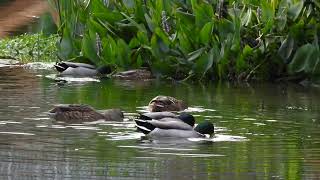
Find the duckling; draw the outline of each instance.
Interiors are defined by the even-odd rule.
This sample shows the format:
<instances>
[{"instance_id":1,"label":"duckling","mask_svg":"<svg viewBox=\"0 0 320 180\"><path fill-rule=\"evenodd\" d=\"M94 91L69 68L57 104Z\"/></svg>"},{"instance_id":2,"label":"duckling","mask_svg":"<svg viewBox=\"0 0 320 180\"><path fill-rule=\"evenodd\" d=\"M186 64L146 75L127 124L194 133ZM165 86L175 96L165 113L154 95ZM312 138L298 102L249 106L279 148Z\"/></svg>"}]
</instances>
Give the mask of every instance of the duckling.
<instances>
[{"instance_id":1,"label":"duckling","mask_svg":"<svg viewBox=\"0 0 320 180\"><path fill-rule=\"evenodd\" d=\"M185 124L187 123L176 121L165 121L153 120L149 121L141 120L135 120L137 128L140 131L149 137L154 138L162 138L166 137L177 138L193 138L206 137L205 134L209 134L211 138L214 133L214 127L212 123L208 121L206 121L199 123L194 129L192 126Z\"/></svg>"},{"instance_id":2,"label":"duckling","mask_svg":"<svg viewBox=\"0 0 320 180\"><path fill-rule=\"evenodd\" d=\"M59 105L55 106L52 110L49 111L49 116L57 120L58 121L64 121L69 123L84 122L96 121L102 119L106 120L107 121L119 121L123 120L124 116L122 111L119 109L111 109L99 111L94 110L93 108L87 105L71 104L68 104L64 105Z\"/></svg>"},{"instance_id":3,"label":"duckling","mask_svg":"<svg viewBox=\"0 0 320 180\"><path fill-rule=\"evenodd\" d=\"M168 96L164 96L160 95L161 96L157 96L150 101L148 107L149 111L154 112L171 111L181 111L188 108L187 104L184 101L176 99L176 98Z\"/></svg>"},{"instance_id":4,"label":"duckling","mask_svg":"<svg viewBox=\"0 0 320 180\"><path fill-rule=\"evenodd\" d=\"M111 68L106 66L103 66L99 68L97 68L94 66L89 64L83 63L65 62L60 62L54 65L54 66L61 76L65 76L84 77L88 77L102 75L111 73Z\"/></svg>"}]
</instances>

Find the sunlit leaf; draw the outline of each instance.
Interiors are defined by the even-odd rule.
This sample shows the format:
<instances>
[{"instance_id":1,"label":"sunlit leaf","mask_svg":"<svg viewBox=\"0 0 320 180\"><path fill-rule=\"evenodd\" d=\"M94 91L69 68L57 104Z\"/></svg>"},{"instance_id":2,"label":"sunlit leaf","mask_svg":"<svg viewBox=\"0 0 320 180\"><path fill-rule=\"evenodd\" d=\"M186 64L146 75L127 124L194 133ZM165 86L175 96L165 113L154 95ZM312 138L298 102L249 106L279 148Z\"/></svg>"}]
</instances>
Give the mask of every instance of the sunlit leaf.
<instances>
[{"instance_id":1,"label":"sunlit leaf","mask_svg":"<svg viewBox=\"0 0 320 180\"><path fill-rule=\"evenodd\" d=\"M241 19L241 24L245 26L248 26L251 20L252 14L252 9L250 8L248 8L247 12L245 14Z\"/></svg>"},{"instance_id":2,"label":"sunlit leaf","mask_svg":"<svg viewBox=\"0 0 320 180\"><path fill-rule=\"evenodd\" d=\"M192 61L198 58L202 55L205 50L205 48L201 48L188 54L189 58L188 57L188 61Z\"/></svg>"},{"instance_id":3,"label":"sunlit leaf","mask_svg":"<svg viewBox=\"0 0 320 180\"><path fill-rule=\"evenodd\" d=\"M208 23L207 22L201 30L200 33L200 42L204 44L208 44L209 41L210 43L210 39L212 35L212 33L213 23L209 22Z\"/></svg>"}]
</instances>

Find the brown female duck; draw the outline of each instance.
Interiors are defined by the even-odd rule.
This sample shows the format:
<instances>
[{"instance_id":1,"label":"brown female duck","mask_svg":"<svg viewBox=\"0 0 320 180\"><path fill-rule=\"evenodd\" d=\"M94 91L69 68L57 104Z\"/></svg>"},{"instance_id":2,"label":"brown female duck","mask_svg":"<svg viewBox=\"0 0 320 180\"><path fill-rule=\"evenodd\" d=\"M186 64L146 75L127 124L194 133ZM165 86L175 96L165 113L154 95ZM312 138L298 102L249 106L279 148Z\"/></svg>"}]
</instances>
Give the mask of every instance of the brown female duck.
<instances>
[{"instance_id":1,"label":"brown female duck","mask_svg":"<svg viewBox=\"0 0 320 180\"><path fill-rule=\"evenodd\" d=\"M181 111L188 108L187 104L184 101L176 99L176 98L168 96L156 96L156 97L152 99L149 103L148 107L149 111L154 112L171 111Z\"/></svg>"},{"instance_id":2,"label":"brown female duck","mask_svg":"<svg viewBox=\"0 0 320 180\"><path fill-rule=\"evenodd\" d=\"M102 119L108 121L119 121L123 120L123 114L121 110L119 109L111 109L99 111L94 110L93 108L87 105L71 104L67 104L65 105L59 105L55 106L52 110L49 111L49 116L57 120L58 121L64 121L70 123L85 122L96 121Z\"/></svg>"},{"instance_id":3,"label":"brown female duck","mask_svg":"<svg viewBox=\"0 0 320 180\"><path fill-rule=\"evenodd\" d=\"M143 69L136 69L120 72L117 73L112 76L112 77L116 79L127 80L147 80L154 79L153 75L152 75L151 71L141 68Z\"/></svg>"}]
</instances>

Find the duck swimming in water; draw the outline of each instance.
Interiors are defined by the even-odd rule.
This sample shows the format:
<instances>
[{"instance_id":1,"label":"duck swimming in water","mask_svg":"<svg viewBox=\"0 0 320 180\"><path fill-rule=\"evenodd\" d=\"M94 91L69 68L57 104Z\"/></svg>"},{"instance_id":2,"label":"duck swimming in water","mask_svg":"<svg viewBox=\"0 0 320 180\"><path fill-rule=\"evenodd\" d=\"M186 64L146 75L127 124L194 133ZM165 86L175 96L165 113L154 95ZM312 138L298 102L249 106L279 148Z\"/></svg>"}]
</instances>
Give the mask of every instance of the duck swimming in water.
<instances>
[{"instance_id":1,"label":"duck swimming in water","mask_svg":"<svg viewBox=\"0 0 320 180\"><path fill-rule=\"evenodd\" d=\"M150 101L148 107L149 111L154 112L171 111L182 111L188 108L187 104L183 101L170 96L163 96L159 95L161 96L157 96Z\"/></svg>"},{"instance_id":2,"label":"duck swimming in water","mask_svg":"<svg viewBox=\"0 0 320 180\"><path fill-rule=\"evenodd\" d=\"M148 119L148 116L141 116L146 119L136 119L135 121L137 129L149 137L154 138L172 137L175 138L190 138L205 137L205 134L213 135L214 131L214 127L212 123L208 121L203 122L199 124L194 128L193 128L195 121L193 116L187 113L183 113L178 116L178 118L174 117L168 117L157 119L151 119L153 120Z\"/></svg>"},{"instance_id":3,"label":"duck swimming in water","mask_svg":"<svg viewBox=\"0 0 320 180\"><path fill-rule=\"evenodd\" d=\"M56 105L53 109L49 111L49 116L57 120L58 121L62 121L70 123L76 123L96 121L102 119L108 121L122 121L124 117L123 112L119 109L112 109L97 111L95 110L91 107L87 105L71 104L67 104L65 105Z\"/></svg>"},{"instance_id":4,"label":"duck swimming in water","mask_svg":"<svg viewBox=\"0 0 320 180\"><path fill-rule=\"evenodd\" d=\"M110 67L104 66L97 68L91 64L81 63L68 62L64 61L65 62L59 62L56 64L54 66L59 73L59 75L64 76L83 77L89 77L102 75L111 73L111 71L112 71Z\"/></svg>"}]
</instances>

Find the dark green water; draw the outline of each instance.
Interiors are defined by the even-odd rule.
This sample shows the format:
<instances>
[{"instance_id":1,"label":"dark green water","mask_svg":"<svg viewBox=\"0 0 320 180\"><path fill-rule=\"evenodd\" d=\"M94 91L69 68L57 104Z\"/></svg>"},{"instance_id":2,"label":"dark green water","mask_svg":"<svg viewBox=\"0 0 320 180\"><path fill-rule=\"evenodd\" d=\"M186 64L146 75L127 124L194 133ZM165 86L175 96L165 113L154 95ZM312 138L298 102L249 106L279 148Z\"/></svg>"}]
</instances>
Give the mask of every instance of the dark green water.
<instances>
[{"instance_id":1,"label":"dark green water","mask_svg":"<svg viewBox=\"0 0 320 180\"><path fill-rule=\"evenodd\" d=\"M258 84L244 85L217 84L209 85L175 84L163 82L134 83L130 82L105 80L98 82L72 82L61 85L50 79L45 77L47 70L31 70L27 68L15 68L1 67L0 75L0 179L239 179L243 180L258 179L316 179L320 177L320 117L319 88L305 88L295 85ZM216 136L212 141L193 141L189 140L173 141L153 141L141 140L141 134L135 131L134 124L130 118L137 112L143 110L151 98L159 94L173 96L187 101L191 107L192 114L197 115L197 121L208 119L214 123L217 131ZM62 103L81 103L88 104L97 109L103 109L115 107L121 107L126 113L126 120L120 123L100 122L93 124L68 124L60 123L48 118L47 113L52 105Z\"/></svg>"}]
</instances>

